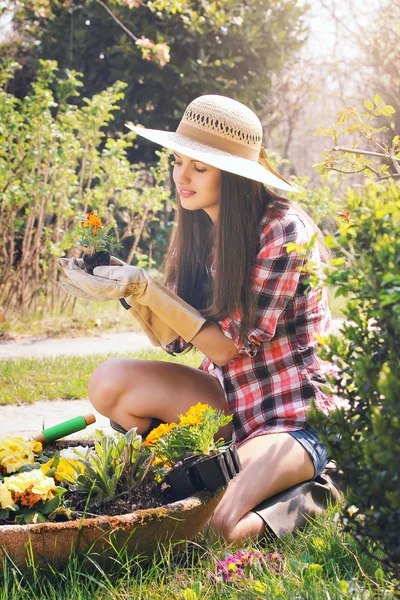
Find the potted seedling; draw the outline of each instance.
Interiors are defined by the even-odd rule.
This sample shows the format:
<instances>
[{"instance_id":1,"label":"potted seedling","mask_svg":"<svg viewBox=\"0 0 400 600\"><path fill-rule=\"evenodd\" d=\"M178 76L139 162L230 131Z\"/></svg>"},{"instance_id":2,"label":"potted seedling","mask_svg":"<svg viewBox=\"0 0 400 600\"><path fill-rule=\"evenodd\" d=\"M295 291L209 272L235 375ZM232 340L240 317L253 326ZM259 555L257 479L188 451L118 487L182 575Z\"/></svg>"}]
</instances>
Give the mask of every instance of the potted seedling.
<instances>
[{"instance_id":1,"label":"potted seedling","mask_svg":"<svg viewBox=\"0 0 400 600\"><path fill-rule=\"evenodd\" d=\"M114 234L110 232L113 224L104 225L101 218L94 212L90 212L83 218L77 228L77 232L80 237L79 245L87 250L87 253L82 256L86 270L89 274L93 274L93 269L98 266L105 266L110 265L111 256L109 250L112 248L119 248L123 245L118 243Z\"/></svg>"},{"instance_id":2,"label":"potted seedling","mask_svg":"<svg viewBox=\"0 0 400 600\"><path fill-rule=\"evenodd\" d=\"M232 417L225 415L221 412L205 404L199 403L189 409L185 415L181 415L177 424L163 424L151 432L146 440L146 444L154 445L156 459L161 464L167 465L168 471L165 475L166 482L170 485L174 499L183 498L190 494L203 489L213 491L227 484L241 469L240 460L234 443L226 445L223 438L216 439L217 432L231 421Z\"/></svg>"}]
</instances>

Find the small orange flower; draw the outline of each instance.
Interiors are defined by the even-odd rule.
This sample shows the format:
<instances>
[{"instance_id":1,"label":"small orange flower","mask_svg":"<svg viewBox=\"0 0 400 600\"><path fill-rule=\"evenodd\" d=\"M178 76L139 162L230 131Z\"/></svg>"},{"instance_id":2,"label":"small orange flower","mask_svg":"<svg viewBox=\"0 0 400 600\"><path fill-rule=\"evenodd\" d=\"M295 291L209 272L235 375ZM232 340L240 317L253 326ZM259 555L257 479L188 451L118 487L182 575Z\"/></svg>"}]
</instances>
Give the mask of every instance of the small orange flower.
<instances>
[{"instance_id":1,"label":"small orange flower","mask_svg":"<svg viewBox=\"0 0 400 600\"><path fill-rule=\"evenodd\" d=\"M86 227L92 227L92 229L99 229L103 226L102 221L94 212L91 212L87 214L86 221L81 221L81 226Z\"/></svg>"},{"instance_id":2,"label":"small orange flower","mask_svg":"<svg viewBox=\"0 0 400 600\"><path fill-rule=\"evenodd\" d=\"M159 438L169 432L176 427L176 423L162 423L151 431L150 432L143 443L144 446L152 445L156 444Z\"/></svg>"},{"instance_id":3,"label":"small orange flower","mask_svg":"<svg viewBox=\"0 0 400 600\"><path fill-rule=\"evenodd\" d=\"M93 212L92 212L87 215L87 220L89 224L92 228L98 229L102 227L102 222L100 218Z\"/></svg>"}]
</instances>

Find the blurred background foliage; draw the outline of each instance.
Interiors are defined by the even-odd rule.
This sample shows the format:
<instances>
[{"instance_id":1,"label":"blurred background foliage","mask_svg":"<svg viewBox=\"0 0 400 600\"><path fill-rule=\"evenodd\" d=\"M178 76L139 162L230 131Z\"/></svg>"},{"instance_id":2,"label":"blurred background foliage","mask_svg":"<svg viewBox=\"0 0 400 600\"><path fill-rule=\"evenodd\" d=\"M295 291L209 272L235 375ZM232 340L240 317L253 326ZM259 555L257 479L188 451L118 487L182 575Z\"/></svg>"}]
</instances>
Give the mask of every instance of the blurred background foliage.
<instances>
[{"instance_id":1,"label":"blurred background foliage","mask_svg":"<svg viewBox=\"0 0 400 600\"><path fill-rule=\"evenodd\" d=\"M9 88L19 98L25 96L35 78L39 58L56 60L60 69L65 68L83 73L82 98L98 93L118 81L126 82L125 96L120 104L121 111L114 119L111 131L121 131L126 121L139 122L147 127L175 130L187 104L196 97L205 93L213 93L230 95L249 105L258 113L262 112L265 99L271 89L271 77L298 52L306 38L305 6L297 0L293 0L277 3L272 0L247 0L224 2L193 1L189 2L169 1L147 2L111 1L105 4L118 20L137 38L143 36L156 42L167 42L170 49L171 60L161 68L157 61L143 60L141 52L133 39L105 9L104 4L96 1L48 2L17 2L14 23L16 35L9 44L3 44L0 55L15 58L23 67ZM155 161L154 146L143 142L139 148L131 148L128 153L131 160Z\"/></svg>"},{"instance_id":2,"label":"blurred background foliage","mask_svg":"<svg viewBox=\"0 0 400 600\"><path fill-rule=\"evenodd\" d=\"M276 4L272 0L223 2L185 2L166 0L146 3L118 0L106 3L99 1L27 1L2 4L3 15L12 14L12 34L0 46L2 65L2 87L1 100L3 152L1 158L2 215L6 217L1 226L3 252L0 261L0 303L5 311L44 310L52 312L71 300L60 295L57 285L57 257L72 250L71 228L86 210L95 210L108 222L112 222L124 249L119 253L129 262L160 269L170 237L174 211L171 199L171 179L167 152L145 141L137 145L134 135L123 126L127 120L155 128L176 129L186 104L202 93L221 93L233 96L263 113L263 100L271 88L271 78L299 49L306 38L305 7L295 0ZM162 60L148 49L152 43L168 45L171 59L163 46ZM146 48L139 46L144 38Z\"/></svg>"}]
</instances>

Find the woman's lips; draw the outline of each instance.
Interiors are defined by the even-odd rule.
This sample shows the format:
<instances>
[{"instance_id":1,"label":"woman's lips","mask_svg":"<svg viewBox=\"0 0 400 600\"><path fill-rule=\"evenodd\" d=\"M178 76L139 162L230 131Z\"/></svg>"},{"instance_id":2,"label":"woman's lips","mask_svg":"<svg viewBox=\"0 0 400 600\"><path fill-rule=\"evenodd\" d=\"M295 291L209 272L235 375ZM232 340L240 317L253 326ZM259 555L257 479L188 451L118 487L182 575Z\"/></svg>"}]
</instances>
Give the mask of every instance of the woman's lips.
<instances>
[{"instance_id":1,"label":"woman's lips","mask_svg":"<svg viewBox=\"0 0 400 600\"><path fill-rule=\"evenodd\" d=\"M184 197L186 198L191 196L195 194L197 192L189 191L179 190L179 194Z\"/></svg>"}]
</instances>

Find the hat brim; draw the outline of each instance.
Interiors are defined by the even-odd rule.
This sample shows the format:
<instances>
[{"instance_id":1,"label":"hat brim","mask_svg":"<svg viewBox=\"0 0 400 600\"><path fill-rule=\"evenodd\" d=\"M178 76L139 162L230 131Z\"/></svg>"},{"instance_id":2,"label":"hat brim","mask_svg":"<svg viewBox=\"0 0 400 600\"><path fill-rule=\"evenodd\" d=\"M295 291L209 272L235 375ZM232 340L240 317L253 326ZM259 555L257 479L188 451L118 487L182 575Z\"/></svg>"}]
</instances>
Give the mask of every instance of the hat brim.
<instances>
[{"instance_id":1,"label":"hat brim","mask_svg":"<svg viewBox=\"0 0 400 600\"><path fill-rule=\"evenodd\" d=\"M173 132L151 129L133 125L127 123L126 126L137 134L155 143L215 167L225 171L239 175L265 184L281 190L292 192L299 192L296 188L285 182L255 161L239 157L205 144L198 142L180 134Z\"/></svg>"}]
</instances>

